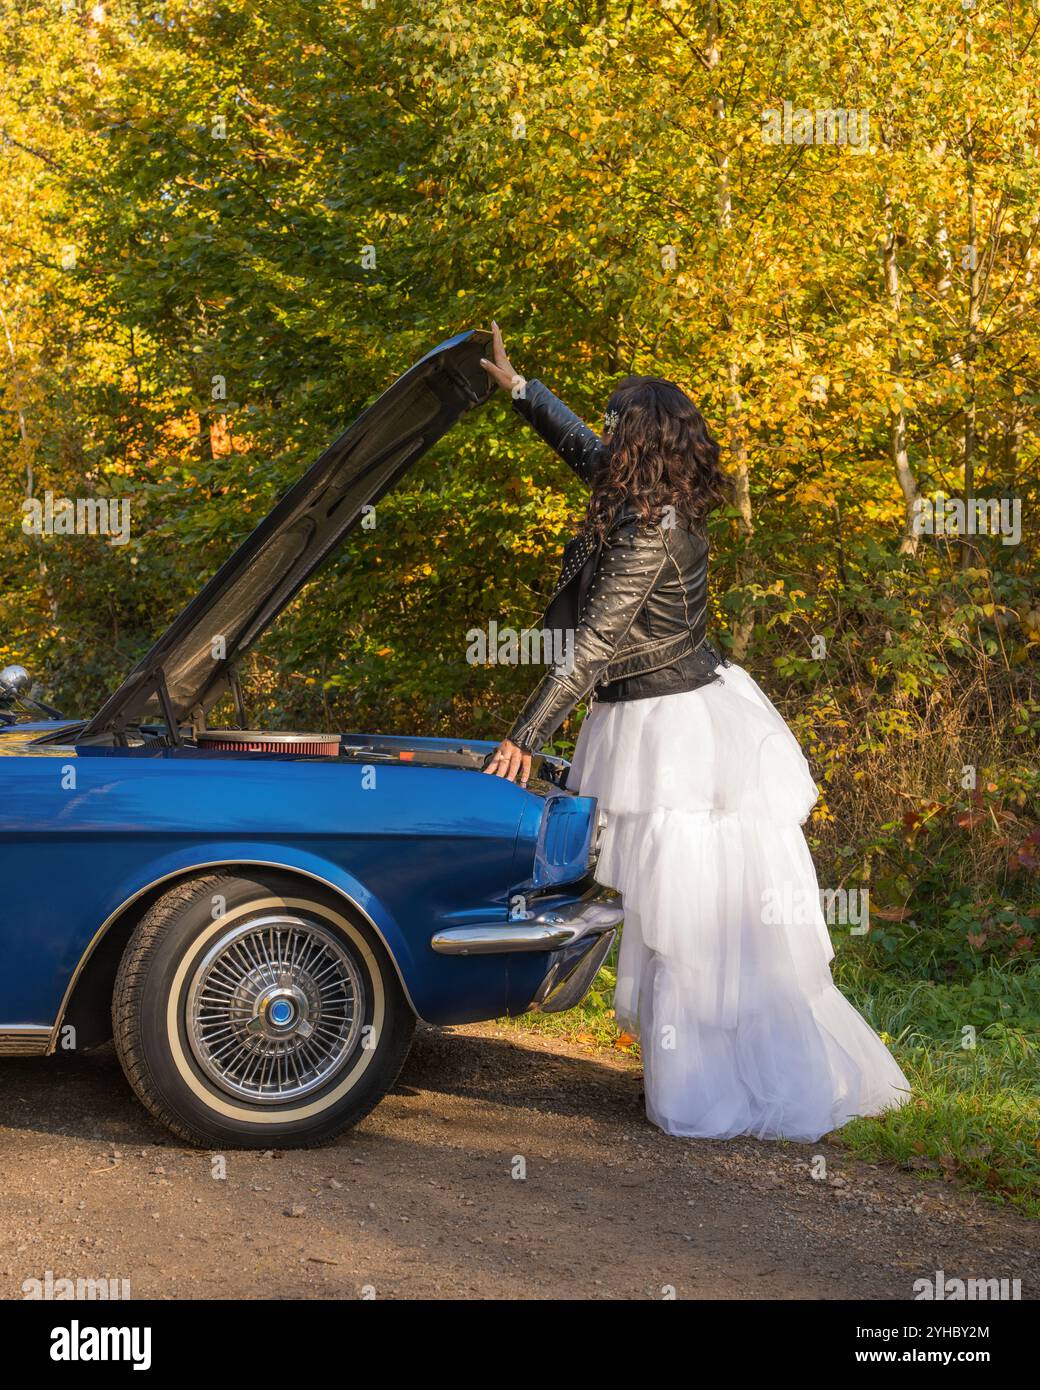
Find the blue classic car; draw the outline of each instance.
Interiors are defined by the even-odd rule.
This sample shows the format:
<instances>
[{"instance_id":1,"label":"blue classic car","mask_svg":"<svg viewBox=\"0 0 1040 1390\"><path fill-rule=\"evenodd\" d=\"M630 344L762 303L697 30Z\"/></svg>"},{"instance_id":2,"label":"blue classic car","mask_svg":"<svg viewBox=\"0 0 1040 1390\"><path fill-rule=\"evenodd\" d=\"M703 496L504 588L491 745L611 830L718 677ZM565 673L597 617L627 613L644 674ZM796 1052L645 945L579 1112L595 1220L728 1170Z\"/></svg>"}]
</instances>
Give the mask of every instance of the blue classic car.
<instances>
[{"instance_id":1,"label":"blue classic car","mask_svg":"<svg viewBox=\"0 0 1040 1390\"><path fill-rule=\"evenodd\" d=\"M33 704L23 670L0 673L0 854L5 906L0 925L0 1054L27 1056L113 1041L129 1081L145 1107L180 1138L205 1146L288 1147L326 1140L363 1117L395 1083L417 1023L450 1024L573 1006L583 998L621 923L620 901L592 881L597 823L595 802L567 791L565 761L542 756L527 789L480 773L492 744L464 739L248 730L236 663L380 497L467 411L487 400L491 388L479 362L490 336L474 330L444 342L399 379L335 441L190 603L89 722L72 722ZM212 728L206 716L226 694L234 701L236 728Z\"/></svg>"}]
</instances>

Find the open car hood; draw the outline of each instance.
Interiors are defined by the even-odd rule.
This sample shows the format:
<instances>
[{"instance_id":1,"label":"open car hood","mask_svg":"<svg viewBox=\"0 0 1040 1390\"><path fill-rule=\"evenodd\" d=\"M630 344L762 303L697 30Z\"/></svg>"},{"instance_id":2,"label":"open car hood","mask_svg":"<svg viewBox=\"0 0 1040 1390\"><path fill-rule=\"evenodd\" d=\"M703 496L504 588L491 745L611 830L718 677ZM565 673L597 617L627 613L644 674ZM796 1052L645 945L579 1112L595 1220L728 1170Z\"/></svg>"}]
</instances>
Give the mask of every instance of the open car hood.
<instances>
[{"instance_id":1,"label":"open car hood","mask_svg":"<svg viewBox=\"0 0 1040 1390\"><path fill-rule=\"evenodd\" d=\"M495 388L479 362L489 349L490 333L472 329L443 342L398 379L333 442L179 615L78 736L83 740L119 737L132 726L159 718L175 727L186 721L200 722L211 707L238 683L234 665L360 521L363 507L375 503L467 410L488 400Z\"/></svg>"}]
</instances>

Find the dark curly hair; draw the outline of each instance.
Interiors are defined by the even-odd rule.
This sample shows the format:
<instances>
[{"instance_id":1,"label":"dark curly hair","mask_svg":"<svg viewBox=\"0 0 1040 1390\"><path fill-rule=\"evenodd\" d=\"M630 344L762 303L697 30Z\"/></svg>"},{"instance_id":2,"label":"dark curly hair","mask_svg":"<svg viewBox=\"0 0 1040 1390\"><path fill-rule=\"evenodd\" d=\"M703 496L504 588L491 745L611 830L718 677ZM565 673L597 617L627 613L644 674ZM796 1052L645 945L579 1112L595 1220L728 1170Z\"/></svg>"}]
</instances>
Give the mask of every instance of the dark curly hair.
<instances>
[{"instance_id":1,"label":"dark curly hair","mask_svg":"<svg viewBox=\"0 0 1040 1390\"><path fill-rule=\"evenodd\" d=\"M660 522L667 508L672 507L677 524L696 526L729 497L730 481L719 465L719 448L699 410L679 387L666 379L631 375L620 382L609 399L604 436L604 461L593 482L585 522L602 538L621 506L634 506L648 526Z\"/></svg>"}]
</instances>

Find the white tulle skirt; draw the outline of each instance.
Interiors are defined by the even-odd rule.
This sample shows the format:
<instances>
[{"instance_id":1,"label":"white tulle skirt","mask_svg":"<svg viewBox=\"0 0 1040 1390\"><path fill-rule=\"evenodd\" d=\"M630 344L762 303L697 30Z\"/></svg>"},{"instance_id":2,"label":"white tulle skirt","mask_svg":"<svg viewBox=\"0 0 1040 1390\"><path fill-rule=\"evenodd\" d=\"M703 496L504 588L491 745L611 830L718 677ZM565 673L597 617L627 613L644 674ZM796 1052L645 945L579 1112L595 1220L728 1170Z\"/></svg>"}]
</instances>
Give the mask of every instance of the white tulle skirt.
<instances>
[{"instance_id":1,"label":"white tulle skirt","mask_svg":"<svg viewBox=\"0 0 1040 1390\"><path fill-rule=\"evenodd\" d=\"M623 893L625 912L615 1002L618 1025L641 1039L648 1118L670 1135L722 1138L744 1134L812 1141L856 1116L875 1114L906 1101L909 1084L882 1041L832 983L829 965L833 952L820 904L815 871L801 827L819 795L801 749L780 715L747 672L733 665L720 669L721 680L690 692L612 704L594 703L581 729L569 784L597 798L608 819L595 876Z\"/></svg>"}]
</instances>

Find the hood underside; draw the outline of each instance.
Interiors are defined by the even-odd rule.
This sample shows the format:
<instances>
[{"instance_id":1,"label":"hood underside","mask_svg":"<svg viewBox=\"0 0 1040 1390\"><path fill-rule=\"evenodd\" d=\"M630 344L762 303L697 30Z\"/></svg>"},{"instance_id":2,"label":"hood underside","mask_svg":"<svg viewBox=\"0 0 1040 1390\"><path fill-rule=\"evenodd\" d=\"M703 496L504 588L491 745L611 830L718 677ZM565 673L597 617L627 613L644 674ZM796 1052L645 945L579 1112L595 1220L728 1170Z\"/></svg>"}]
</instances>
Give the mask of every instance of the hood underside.
<instances>
[{"instance_id":1,"label":"hood underside","mask_svg":"<svg viewBox=\"0 0 1040 1390\"><path fill-rule=\"evenodd\" d=\"M475 329L453 337L426 355L366 409L307 471L181 613L79 735L82 740L119 736L131 726L159 718L173 725L200 719L233 686L235 664L358 524L364 508L377 502L466 411L488 400L495 387L479 363L490 345L490 333Z\"/></svg>"}]
</instances>

